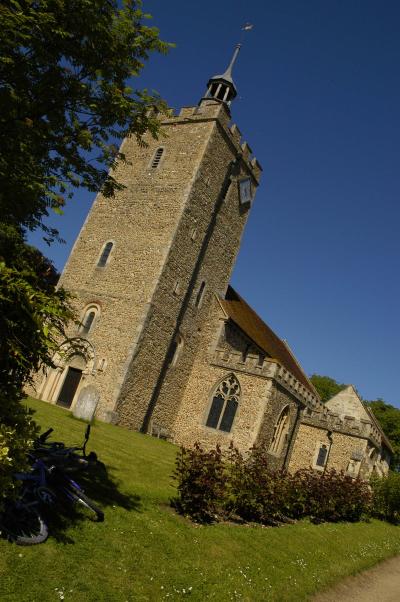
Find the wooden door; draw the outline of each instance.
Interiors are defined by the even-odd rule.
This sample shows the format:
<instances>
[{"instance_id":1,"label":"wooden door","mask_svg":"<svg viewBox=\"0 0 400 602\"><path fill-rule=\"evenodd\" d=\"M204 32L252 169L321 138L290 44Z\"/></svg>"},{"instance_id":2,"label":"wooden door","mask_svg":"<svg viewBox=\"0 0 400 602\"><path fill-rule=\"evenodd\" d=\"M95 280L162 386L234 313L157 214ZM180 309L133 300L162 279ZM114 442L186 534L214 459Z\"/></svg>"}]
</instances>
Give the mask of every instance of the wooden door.
<instances>
[{"instance_id":1,"label":"wooden door","mask_svg":"<svg viewBox=\"0 0 400 602\"><path fill-rule=\"evenodd\" d=\"M57 400L57 404L62 406L68 408L70 407L74 397L82 376L82 370L77 369L75 368L69 367L66 375L60 392Z\"/></svg>"}]
</instances>

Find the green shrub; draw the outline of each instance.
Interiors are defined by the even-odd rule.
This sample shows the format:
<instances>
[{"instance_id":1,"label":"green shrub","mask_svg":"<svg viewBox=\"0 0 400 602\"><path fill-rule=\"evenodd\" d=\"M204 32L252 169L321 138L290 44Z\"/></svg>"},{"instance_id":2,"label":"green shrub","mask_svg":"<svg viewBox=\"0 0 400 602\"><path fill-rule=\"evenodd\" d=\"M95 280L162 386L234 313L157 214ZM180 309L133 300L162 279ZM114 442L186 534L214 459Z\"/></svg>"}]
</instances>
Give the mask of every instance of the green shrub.
<instances>
[{"instance_id":1,"label":"green shrub","mask_svg":"<svg viewBox=\"0 0 400 602\"><path fill-rule=\"evenodd\" d=\"M400 473L390 471L387 477L377 477L371 480L371 485L373 493L373 514L379 518L382 518L391 522L398 523L400 522Z\"/></svg>"},{"instance_id":2,"label":"green shrub","mask_svg":"<svg viewBox=\"0 0 400 602\"><path fill-rule=\"evenodd\" d=\"M225 505L228 515L240 518L246 521L252 521L267 524L273 524L287 517L286 504L288 492L288 481L286 473L281 470L271 470L268 465L266 450L263 446L253 448L247 458L243 457L238 450L231 446L227 459L227 492Z\"/></svg>"},{"instance_id":3,"label":"green shrub","mask_svg":"<svg viewBox=\"0 0 400 602\"><path fill-rule=\"evenodd\" d=\"M12 476L16 472L28 469L26 450L32 445L34 437L37 435L38 429L32 418L32 412L24 408L21 404L17 396L13 399L5 398L0 394L0 494L0 512L2 507L2 503L5 497L9 497L15 493L17 485Z\"/></svg>"},{"instance_id":4,"label":"green shrub","mask_svg":"<svg viewBox=\"0 0 400 602\"><path fill-rule=\"evenodd\" d=\"M368 484L360 479L354 479L344 473L330 470L322 474L311 469L304 469L292 474L283 469L275 470L269 467L266 447L254 447L246 457L231 445L228 452L223 455L219 447L206 453L197 443L192 450L182 448L177 460L174 476L178 483L178 496L173 502L178 511L200 522L229 518L268 524L307 517L316 522L358 521L364 515L369 515L371 511L371 489Z\"/></svg>"},{"instance_id":5,"label":"green shrub","mask_svg":"<svg viewBox=\"0 0 400 602\"><path fill-rule=\"evenodd\" d=\"M294 517L309 516L314 522L325 521L331 522L344 521L354 522L359 520L363 516L371 513L371 492L369 484L359 478L355 479L345 474L332 469L320 474L311 469L304 469L298 471L289 477L292 486L291 499L291 515Z\"/></svg>"},{"instance_id":6,"label":"green shrub","mask_svg":"<svg viewBox=\"0 0 400 602\"><path fill-rule=\"evenodd\" d=\"M225 498L224 494L226 490L226 473L221 451L218 445L215 450L205 451L199 443L195 443L194 447L190 449L182 447L177 457L174 477L178 483L178 497L171 502L180 513L190 516L193 520L204 523L214 522L224 513L223 504Z\"/></svg>"}]
</instances>

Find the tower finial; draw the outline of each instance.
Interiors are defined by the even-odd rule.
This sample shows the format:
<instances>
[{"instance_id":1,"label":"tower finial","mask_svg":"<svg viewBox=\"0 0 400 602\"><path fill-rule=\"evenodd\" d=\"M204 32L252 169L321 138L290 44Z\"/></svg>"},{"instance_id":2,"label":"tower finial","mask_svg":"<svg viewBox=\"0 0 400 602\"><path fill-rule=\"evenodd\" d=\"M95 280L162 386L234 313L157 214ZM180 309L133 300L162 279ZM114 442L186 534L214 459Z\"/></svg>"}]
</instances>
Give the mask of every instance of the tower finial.
<instances>
[{"instance_id":1,"label":"tower finial","mask_svg":"<svg viewBox=\"0 0 400 602\"><path fill-rule=\"evenodd\" d=\"M251 30L254 26L247 22L241 29L242 33L239 42L236 46L230 62L226 70L223 74L214 76L208 81L206 94L203 100L210 99L212 98L226 103L230 105L231 101L236 97L237 93L236 87L232 78L232 70L242 46L242 43L244 32Z\"/></svg>"},{"instance_id":2,"label":"tower finial","mask_svg":"<svg viewBox=\"0 0 400 602\"><path fill-rule=\"evenodd\" d=\"M235 48L231 61L225 72L222 76L223 77L227 78L232 79L232 70L235 63L238 55L240 51L242 44L238 43Z\"/></svg>"}]
</instances>

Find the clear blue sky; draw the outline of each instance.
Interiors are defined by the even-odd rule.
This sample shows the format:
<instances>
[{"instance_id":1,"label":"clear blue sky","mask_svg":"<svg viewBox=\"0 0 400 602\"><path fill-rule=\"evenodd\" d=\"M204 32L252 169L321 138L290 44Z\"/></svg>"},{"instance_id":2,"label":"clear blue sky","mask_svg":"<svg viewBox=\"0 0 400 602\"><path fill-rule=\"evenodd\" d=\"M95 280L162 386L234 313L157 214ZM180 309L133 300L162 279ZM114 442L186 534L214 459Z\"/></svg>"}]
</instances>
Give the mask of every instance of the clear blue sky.
<instances>
[{"instance_id":1,"label":"clear blue sky","mask_svg":"<svg viewBox=\"0 0 400 602\"><path fill-rule=\"evenodd\" d=\"M265 170L244 236L231 283L282 338L286 338L307 373L327 374L344 383L353 383L365 399L380 397L400 407L399 376L399 313L400 127L400 2L396 0L336 0L214 1L192 2L151 0L143 2L145 10L151 13L163 39L177 44L167 57L153 56L136 84L157 90L174 107L197 104L209 77L224 70L240 32L240 26L249 20L255 27L247 35L234 75L239 94L232 106L232 116ZM40 245L61 270L94 197L80 192L62 217L53 220L68 243L49 247ZM41 238L36 234L30 239L39 244Z\"/></svg>"}]
</instances>

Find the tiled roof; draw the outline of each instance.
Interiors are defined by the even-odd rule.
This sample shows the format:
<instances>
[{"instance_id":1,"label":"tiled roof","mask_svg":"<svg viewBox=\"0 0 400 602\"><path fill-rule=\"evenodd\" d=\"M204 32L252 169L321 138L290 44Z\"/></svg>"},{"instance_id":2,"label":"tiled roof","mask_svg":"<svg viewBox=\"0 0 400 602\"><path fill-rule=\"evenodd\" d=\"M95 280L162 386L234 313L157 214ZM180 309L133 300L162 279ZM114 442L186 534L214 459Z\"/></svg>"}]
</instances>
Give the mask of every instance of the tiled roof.
<instances>
[{"instance_id":1,"label":"tiled roof","mask_svg":"<svg viewBox=\"0 0 400 602\"><path fill-rule=\"evenodd\" d=\"M230 285L229 285L225 298L220 300L222 306L229 317L254 343L270 357L277 360L284 367L294 375L296 379L302 383L308 390L318 397L316 391L285 343L272 330L240 296Z\"/></svg>"}]
</instances>

